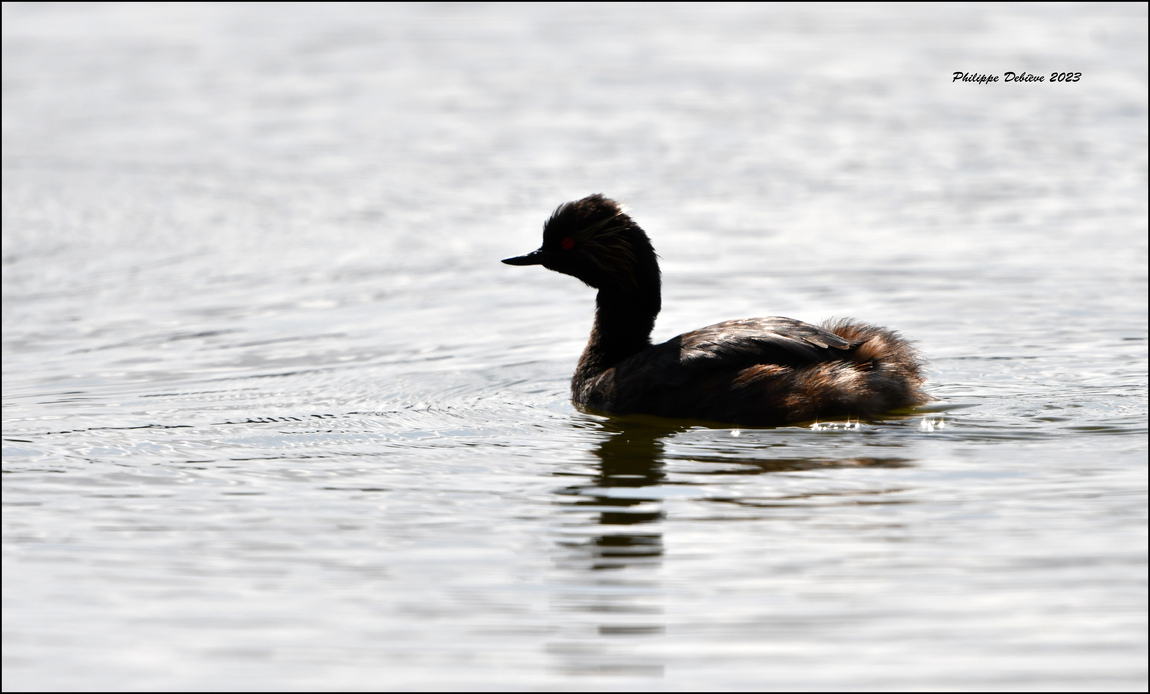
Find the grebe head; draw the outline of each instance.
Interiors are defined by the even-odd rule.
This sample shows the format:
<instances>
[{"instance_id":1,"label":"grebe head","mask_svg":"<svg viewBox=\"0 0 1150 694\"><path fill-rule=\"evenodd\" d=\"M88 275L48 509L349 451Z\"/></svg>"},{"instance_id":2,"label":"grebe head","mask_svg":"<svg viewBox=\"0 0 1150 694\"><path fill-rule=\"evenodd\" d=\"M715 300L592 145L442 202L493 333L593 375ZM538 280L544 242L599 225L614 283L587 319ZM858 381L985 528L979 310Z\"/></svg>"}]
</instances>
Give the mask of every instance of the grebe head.
<instances>
[{"instance_id":1,"label":"grebe head","mask_svg":"<svg viewBox=\"0 0 1150 694\"><path fill-rule=\"evenodd\" d=\"M577 201L565 203L558 207L544 226L542 247L529 254L501 261L513 265L542 265L548 269L573 276L594 288L615 291L658 293L660 280L656 254L645 232L614 202L598 193Z\"/></svg>"}]
</instances>

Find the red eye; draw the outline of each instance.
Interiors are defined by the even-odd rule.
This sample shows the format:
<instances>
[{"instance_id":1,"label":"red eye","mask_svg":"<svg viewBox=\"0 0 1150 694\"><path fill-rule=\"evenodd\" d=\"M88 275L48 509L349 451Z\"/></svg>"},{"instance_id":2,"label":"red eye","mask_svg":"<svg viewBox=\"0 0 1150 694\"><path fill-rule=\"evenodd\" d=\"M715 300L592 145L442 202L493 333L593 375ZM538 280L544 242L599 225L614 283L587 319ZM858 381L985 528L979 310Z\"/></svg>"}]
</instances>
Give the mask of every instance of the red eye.
<instances>
[{"instance_id":1,"label":"red eye","mask_svg":"<svg viewBox=\"0 0 1150 694\"><path fill-rule=\"evenodd\" d=\"M570 237L564 237L561 242L561 246L563 250L568 250L572 249L575 245L574 240Z\"/></svg>"}]
</instances>

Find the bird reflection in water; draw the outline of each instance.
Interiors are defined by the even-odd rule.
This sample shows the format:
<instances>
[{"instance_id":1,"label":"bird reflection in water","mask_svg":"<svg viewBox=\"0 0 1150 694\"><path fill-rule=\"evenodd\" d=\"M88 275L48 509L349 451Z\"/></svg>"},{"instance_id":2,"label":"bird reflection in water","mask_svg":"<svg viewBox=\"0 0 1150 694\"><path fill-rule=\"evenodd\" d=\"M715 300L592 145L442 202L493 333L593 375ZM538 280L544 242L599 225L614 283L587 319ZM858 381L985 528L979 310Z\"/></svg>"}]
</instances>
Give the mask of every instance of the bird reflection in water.
<instances>
[{"instance_id":1,"label":"bird reflection in water","mask_svg":"<svg viewBox=\"0 0 1150 694\"><path fill-rule=\"evenodd\" d=\"M603 438L594 452L599 459L598 470L587 482L566 487L560 491L572 511L594 511L598 531L589 541L572 543L566 545L584 555L580 562L592 570L624 569L630 566L656 564L663 553L662 536L656 524L664 517L658 496L643 492L643 488L656 487L665 480L662 439L675 433L678 429L613 420L606 423L601 433Z\"/></svg>"},{"instance_id":2,"label":"bird reflection in water","mask_svg":"<svg viewBox=\"0 0 1150 694\"><path fill-rule=\"evenodd\" d=\"M560 661L558 669L565 674L656 678L664 676L664 660L656 655L657 638L664 633L664 594L661 576L664 557L663 502L671 482L667 481L665 440L691 428L684 423L652 417L610 418L602 423L599 445L592 451L598 460L592 473L580 475L582 481L556 489L563 512L557 559L560 574L555 605L564 614L558 638L547 644L547 650ZM693 455L689 462L715 465L705 476L752 475L803 470L855 467L905 467L912 461L895 458L733 458L728 455L710 457ZM710 497L712 503L758 506L765 500ZM776 499L762 505L803 505L808 499ZM856 489L852 495L876 493ZM559 475L580 474L567 471Z\"/></svg>"},{"instance_id":3,"label":"bird reflection in water","mask_svg":"<svg viewBox=\"0 0 1150 694\"><path fill-rule=\"evenodd\" d=\"M582 482L558 489L562 507L575 516L565 518L558 559L560 570L574 574L559 584L566 588L557 598L562 611L592 616L587 620L564 618L563 639L549 644L547 649L561 660L560 670L569 674L662 677L663 663L631 653L627 645L664 633L661 583L658 576L664 551L660 525L665 513L655 490L666 480L663 439L683 429L662 424L612 418L603 424L599 446L593 451L598 459L595 473Z\"/></svg>"}]
</instances>

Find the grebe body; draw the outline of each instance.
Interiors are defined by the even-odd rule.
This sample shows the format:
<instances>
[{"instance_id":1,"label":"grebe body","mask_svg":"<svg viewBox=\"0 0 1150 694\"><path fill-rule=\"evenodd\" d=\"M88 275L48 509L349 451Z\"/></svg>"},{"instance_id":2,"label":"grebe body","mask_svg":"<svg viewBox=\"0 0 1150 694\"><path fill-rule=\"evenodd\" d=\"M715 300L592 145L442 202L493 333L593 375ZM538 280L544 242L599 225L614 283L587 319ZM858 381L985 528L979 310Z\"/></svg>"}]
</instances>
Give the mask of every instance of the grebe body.
<instances>
[{"instance_id":1,"label":"grebe body","mask_svg":"<svg viewBox=\"0 0 1150 694\"><path fill-rule=\"evenodd\" d=\"M538 265L576 277L597 290L595 323L572 380L572 399L579 409L616 414L646 414L756 426L778 426L842 417L870 420L890 411L922 404L930 400L922 389L921 361L914 348L894 331L845 319L816 326L789 318L771 317L727 321L690 332L653 346L649 338L661 305L661 282L657 256L645 232L609 198L594 195L559 206L544 226L542 247L530 254L502 261L512 265Z\"/></svg>"}]
</instances>

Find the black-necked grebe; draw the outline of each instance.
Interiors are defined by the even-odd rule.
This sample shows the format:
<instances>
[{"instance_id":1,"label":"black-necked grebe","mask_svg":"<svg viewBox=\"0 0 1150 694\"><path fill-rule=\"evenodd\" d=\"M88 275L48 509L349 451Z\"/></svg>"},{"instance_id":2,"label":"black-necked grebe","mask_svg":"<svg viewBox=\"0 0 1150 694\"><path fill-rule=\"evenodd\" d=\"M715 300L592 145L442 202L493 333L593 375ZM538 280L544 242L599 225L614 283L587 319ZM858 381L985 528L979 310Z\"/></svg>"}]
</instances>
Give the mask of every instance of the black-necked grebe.
<instances>
[{"instance_id":1,"label":"black-necked grebe","mask_svg":"<svg viewBox=\"0 0 1150 694\"><path fill-rule=\"evenodd\" d=\"M530 254L502 260L511 265L537 265L578 278L598 291L595 323L572 380L572 400L580 409L618 414L647 414L758 426L778 426L838 417L870 419L895 409L923 404L931 399L922 390L921 362L913 347L893 331L844 319L825 322L821 328L782 316L721 322L652 346L650 335L661 306L661 283L657 257L646 233L610 199L598 194L559 206L544 226L542 247Z\"/></svg>"}]
</instances>

